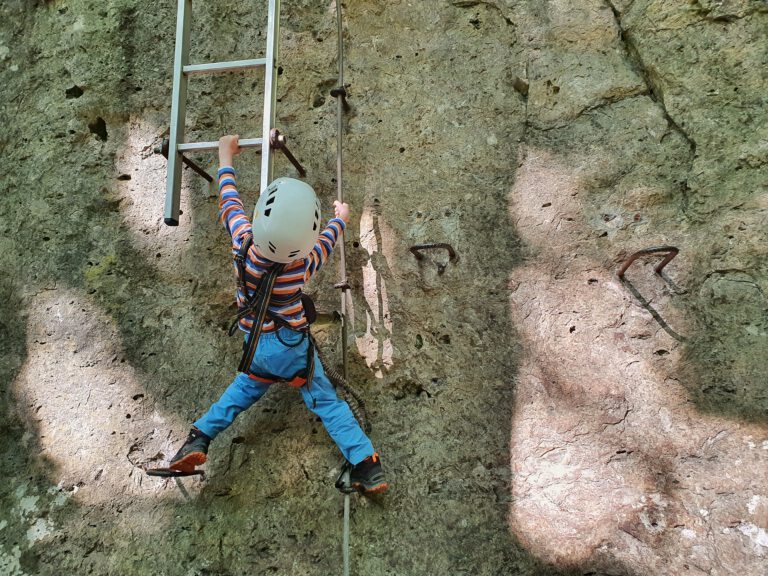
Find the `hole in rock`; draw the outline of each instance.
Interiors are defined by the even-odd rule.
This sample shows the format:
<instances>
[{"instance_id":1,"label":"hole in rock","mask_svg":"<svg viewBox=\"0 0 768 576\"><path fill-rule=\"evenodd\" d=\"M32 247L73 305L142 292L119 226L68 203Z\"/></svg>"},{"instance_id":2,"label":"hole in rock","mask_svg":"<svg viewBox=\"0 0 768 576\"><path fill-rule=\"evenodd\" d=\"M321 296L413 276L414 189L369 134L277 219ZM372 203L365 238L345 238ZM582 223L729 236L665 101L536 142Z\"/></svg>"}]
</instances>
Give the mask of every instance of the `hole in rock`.
<instances>
[{"instance_id":1,"label":"hole in rock","mask_svg":"<svg viewBox=\"0 0 768 576\"><path fill-rule=\"evenodd\" d=\"M107 141L108 137L106 123L103 118L99 117L93 122L88 124L89 131L93 134L99 139L103 141Z\"/></svg>"},{"instance_id":2,"label":"hole in rock","mask_svg":"<svg viewBox=\"0 0 768 576\"><path fill-rule=\"evenodd\" d=\"M81 87L77 86L78 85L73 85L73 86L65 90L66 99L74 99L78 98L82 96L84 92Z\"/></svg>"}]
</instances>

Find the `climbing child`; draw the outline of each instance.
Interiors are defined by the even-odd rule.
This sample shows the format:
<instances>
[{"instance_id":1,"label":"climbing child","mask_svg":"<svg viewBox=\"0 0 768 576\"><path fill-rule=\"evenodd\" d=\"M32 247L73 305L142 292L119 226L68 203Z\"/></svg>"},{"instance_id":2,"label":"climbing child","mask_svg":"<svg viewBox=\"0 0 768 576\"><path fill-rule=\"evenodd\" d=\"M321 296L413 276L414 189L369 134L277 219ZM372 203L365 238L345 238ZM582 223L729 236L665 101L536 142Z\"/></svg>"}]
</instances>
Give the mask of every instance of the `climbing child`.
<instances>
[{"instance_id":1,"label":"climbing child","mask_svg":"<svg viewBox=\"0 0 768 576\"><path fill-rule=\"evenodd\" d=\"M308 333L309 326L301 299L301 290L305 282L317 272L328 257L349 220L349 208L346 203L334 202L335 217L320 231L320 204L312 188L304 182L289 178L279 178L271 183L259 198L252 222L248 219L236 188L232 157L239 153L238 136L223 136L219 141L219 185L221 217L230 236L238 274L238 326L245 334L245 353L237 375L222 395L193 426L184 444L171 461L170 469L187 473L206 461L209 443L232 423L237 415L259 400L272 383L280 381L298 386L307 407L321 419L327 431L351 466L350 483L357 490L368 493L383 492L388 488L378 455L347 404L338 397L317 356ZM269 299L257 297L271 285Z\"/></svg>"}]
</instances>

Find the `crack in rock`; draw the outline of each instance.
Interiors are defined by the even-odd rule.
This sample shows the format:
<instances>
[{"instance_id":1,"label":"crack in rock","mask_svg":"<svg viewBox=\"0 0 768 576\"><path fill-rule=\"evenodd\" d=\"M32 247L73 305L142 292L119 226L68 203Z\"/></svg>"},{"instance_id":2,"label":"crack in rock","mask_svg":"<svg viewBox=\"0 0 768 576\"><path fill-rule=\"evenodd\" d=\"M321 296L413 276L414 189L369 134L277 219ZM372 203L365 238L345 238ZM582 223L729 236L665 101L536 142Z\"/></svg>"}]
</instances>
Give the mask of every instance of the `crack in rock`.
<instances>
[{"instance_id":1,"label":"crack in rock","mask_svg":"<svg viewBox=\"0 0 768 576\"><path fill-rule=\"evenodd\" d=\"M671 117L664 100L662 87L654 79L653 74L643 59L638 48L632 38L630 31L623 26L621 13L616 7L612 0L604 0L613 14L619 31L619 36L628 61L640 76L646 84L650 98L659 105L666 120L672 129L685 139L691 149L691 163L695 157L697 146L695 140Z\"/></svg>"}]
</instances>

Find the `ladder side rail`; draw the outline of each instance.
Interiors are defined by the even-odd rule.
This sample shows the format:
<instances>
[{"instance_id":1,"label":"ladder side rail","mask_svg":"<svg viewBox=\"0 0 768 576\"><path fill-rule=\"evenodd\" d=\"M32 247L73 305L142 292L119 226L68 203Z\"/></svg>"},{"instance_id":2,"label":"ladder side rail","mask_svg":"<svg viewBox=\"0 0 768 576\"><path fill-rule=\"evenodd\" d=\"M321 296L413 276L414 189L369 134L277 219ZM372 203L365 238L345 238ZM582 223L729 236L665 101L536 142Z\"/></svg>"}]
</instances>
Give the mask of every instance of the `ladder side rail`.
<instances>
[{"instance_id":1,"label":"ladder side rail","mask_svg":"<svg viewBox=\"0 0 768 576\"><path fill-rule=\"evenodd\" d=\"M188 64L189 54L189 43L192 6L192 0L178 0L177 23L173 75L172 105L167 172L166 195L164 219L166 225L175 226L179 225L180 203L180 193L182 173L182 162L181 153L178 149L178 144L184 140L185 130L186 106L188 78L183 74L183 68Z\"/></svg>"},{"instance_id":2,"label":"ladder side rail","mask_svg":"<svg viewBox=\"0 0 768 576\"><path fill-rule=\"evenodd\" d=\"M260 193L264 191L272 179L273 153L273 148L270 141L270 133L275 121L276 91L276 72L279 47L278 45L279 33L280 0L269 0L268 5L267 40L266 53L263 120L262 141L262 153L260 177Z\"/></svg>"}]
</instances>

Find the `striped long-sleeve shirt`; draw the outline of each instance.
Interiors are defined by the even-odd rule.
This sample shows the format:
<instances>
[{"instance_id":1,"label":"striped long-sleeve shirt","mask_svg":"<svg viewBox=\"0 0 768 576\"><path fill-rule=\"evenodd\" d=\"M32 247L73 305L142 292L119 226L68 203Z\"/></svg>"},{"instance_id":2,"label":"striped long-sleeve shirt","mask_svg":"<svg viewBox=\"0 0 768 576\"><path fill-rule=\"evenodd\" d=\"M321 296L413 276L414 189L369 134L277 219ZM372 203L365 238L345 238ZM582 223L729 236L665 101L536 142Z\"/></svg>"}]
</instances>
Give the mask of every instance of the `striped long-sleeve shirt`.
<instances>
[{"instance_id":1,"label":"striped long-sleeve shirt","mask_svg":"<svg viewBox=\"0 0 768 576\"><path fill-rule=\"evenodd\" d=\"M283 272L277 277L273 290L273 295L288 296L297 294L308 280L318 271L331 253L336 242L345 229L345 224L343 220L335 218L330 220L326 228L322 230L310 254L306 257L286 264ZM218 170L220 201L220 216L232 240L233 257L239 252L244 236L252 231L251 221L246 214L236 186L234 168L225 165ZM253 243L249 248L246 260L245 282L248 294L243 294L239 287L236 292L238 307L244 306L247 297L251 296L265 271L274 266L274 262L262 256ZM301 302L297 302L287 306L269 306L269 311L273 314L278 315L296 329L307 327L307 322ZM249 333L253 323L253 316L247 316L238 322L240 329ZM268 319L263 326L262 331L269 332L275 330L275 323Z\"/></svg>"}]
</instances>

